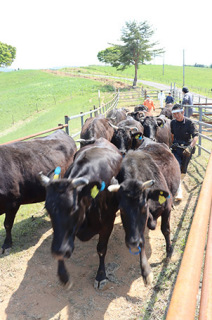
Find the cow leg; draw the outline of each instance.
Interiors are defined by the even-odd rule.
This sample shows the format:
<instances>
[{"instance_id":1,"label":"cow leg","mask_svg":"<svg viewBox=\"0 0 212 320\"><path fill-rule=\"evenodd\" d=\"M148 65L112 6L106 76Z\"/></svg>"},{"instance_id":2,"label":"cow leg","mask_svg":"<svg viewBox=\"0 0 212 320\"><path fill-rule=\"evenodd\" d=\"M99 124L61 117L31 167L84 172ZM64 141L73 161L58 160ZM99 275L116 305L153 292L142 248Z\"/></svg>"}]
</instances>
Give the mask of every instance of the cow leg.
<instances>
[{"instance_id":1,"label":"cow leg","mask_svg":"<svg viewBox=\"0 0 212 320\"><path fill-rule=\"evenodd\" d=\"M173 250L170 239L170 210L165 210L162 215L161 218L162 218L161 223L161 230L165 238L166 244L166 248L167 258L170 258L172 254Z\"/></svg>"},{"instance_id":2,"label":"cow leg","mask_svg":"<svg viewBox=\"0 0 212 320\"><path fill-rule=\"evenodd\" d=\"M153 218L152 214L150 212L149 215L147 222L147 227L151 230L155 230L155 229L157 225L157 220Z\"/></svg>"},{"instance_id":3,"label":"cow leg","mask_svg":"<svg viewBox=\"0 0 212 320\"><path fill-rule=\"evenodd\" d=\"M99 240L97 246L97 250L99 257L99 266L95 280L94 284L94 288L97 289L103 289L107 283L107 279L105 269L105 258L107 250L108 241L113 228L113 224L105 228L104 226L104 230L99 233Z\"/></svg>"},{"instance_id":4,"label":"cow leg","mask_svg":"<svg viewBox=\"0 0 212 320\"><path fill-rule=\"evenodd\" d=\"M6 233L6 236L4 242L2 246L2 254L5 253L5 250L11 248L12 246L12 237L11 232L13 225L16 214L19 208L19 206L16 206L18 207L11 209L13 210L7 211L7 213L5 215L4 225Z\"/></svg>"},{"instance_id":5,"label":"cow leg","mask_svg":"<svg viewBox=\"0 0 212 320\"><path fill-rule=\"evenodd\" d=\"M68 284L69 280L69 275L65 267L65 265L64 260L59 260L58 263L58 268L57 273L61 282L65 285ZM71 286L70 284L69 288Z\"/></svg>"},{"instance_id":6,"label":"cow leg","mask_svg":"<svg viewBox=\"0 0 212 320\"><path fill-rule=\"evenodd\" d=\"M151 285L153 280L153 274L147 258L146 255L145 251L144 240L142 244L140 244L141 249L140 256L140 260L141 274L143 278L145 285Z\"/></svg>"}]
</instances>

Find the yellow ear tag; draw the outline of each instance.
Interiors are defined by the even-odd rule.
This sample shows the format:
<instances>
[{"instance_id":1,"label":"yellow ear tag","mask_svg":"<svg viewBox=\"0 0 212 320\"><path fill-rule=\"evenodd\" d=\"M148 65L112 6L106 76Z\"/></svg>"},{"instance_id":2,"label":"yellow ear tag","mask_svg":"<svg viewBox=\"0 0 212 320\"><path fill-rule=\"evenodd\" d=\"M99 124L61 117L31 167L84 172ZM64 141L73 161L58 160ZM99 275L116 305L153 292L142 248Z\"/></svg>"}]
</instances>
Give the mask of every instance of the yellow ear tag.
<instances>
[{"instance_id":1,"label":"yellow ear tag","mask_svg":"<svg viewBox=\"0 0 212 320\"><path fill-rule=\"evenodd\" d=\"M135 139L139 139L140 137L139 133L138 135L135 136Z\"/></svg>"},{"instance_id":2,"label":"yellow ear tag","mask_svg":"<svg viewBox=\"0 0 212 320\"><path fill-rule=\"evenodd\" d=\"M164 126L163 122L160 126L162 129Z\"/></svg>"},{"instance_id":3,"label":"yellow ear tag","mask_svg":"<svg viewBox=\"0 0 212 320\"><path fill-rule=\"evenodd\" d=\"M91 197L94 198L96 197L99 192L99 190L96 185L91 189Z\"/></svg>"},{"instance_id":4,"label":"yellow ear tag","mask_svg":"<svg viewBox=\"0 0 212 320\"><path fill-rule=\"evenodd\" d=\"M163 196L163 192L161 191L160 190L160 194L158 198L158 202L161 204L163 204L166 200L167 199Z\"/></svg>"}]
</instances>

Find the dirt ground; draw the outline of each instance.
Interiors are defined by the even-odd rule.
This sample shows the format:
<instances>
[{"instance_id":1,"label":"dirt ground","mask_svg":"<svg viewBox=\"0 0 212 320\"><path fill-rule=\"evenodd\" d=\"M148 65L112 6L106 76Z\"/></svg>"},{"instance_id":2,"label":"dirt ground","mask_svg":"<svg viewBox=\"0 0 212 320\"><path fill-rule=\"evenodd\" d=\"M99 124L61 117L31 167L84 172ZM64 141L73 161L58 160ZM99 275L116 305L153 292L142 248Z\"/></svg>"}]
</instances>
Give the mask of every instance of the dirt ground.
<instances>
[{"instance_id":1,"label":"dirt ground","mask_svg":"<svg viewBox=\"0 0 212 320\"><path fill-rule=\"evenodd\" d=\"M69 290L61 285L57 277L57 263L51 256L50 250L52 238L52 231L49 219L43 210L34 215L34 219L40 219L44 221L34 234L30 220L26 234L16 236L21 238L22 247L7 255L2 255L0 259L0 320L45 320L49 319L76 320L100 320L163 319L167 309L185 243L204 173L204 168L193 161L184 185L184 198L181 203L177 203L172 211L171 226L171 236L174 248L174 253L171 261L167 262L165 258L165 242L160 229L160 219L155 231L146 230L146 251L154 276L153 287L145 287L140 275L139 258L130 254L124 243L124 234L119 214L117 216L114 229L108 245L108 252L106 258L106 266L109 282L106 290L100 291L94 289L93 285L98 266L98 257L96 252L97 236L84 244L78 240L75 241L75 250L71 258L67 260L66 265L72 278L73 286ZM23 238L28 237L32 234L30 241L26 244Z\"/></svg>"},{"instance_id":2,"label":"dirt ground","mask_svg":"<svg viewBox=\"0 0 212 320\"><path fill-rule=\"evenodd\" d=\"M52 257L50 252L52 237L52 231L49 219L44 210L36 211L32 220L30 212L26 230L21 234L15 234L15 238L19 238L20 244L18 249L14 240L14 248L9 255L0 255L0 320L111 320L156 319L160 320L165 318L180 262L199 193L204 176L206 165L195 155L196 160L191 161L188 173L183 186L184 198L180 203L176 203L171 214L171 235L174 251L171 261L166 261L165 241L160 230L160 218L155 231L146 230L146 253L154 275L153 285L146 288L140 274L139 257L131 255L125 245L124 238L124 233L119 214L117 212L114 229L110 238L106 258L106 268L109 281L106 289L102 291L94 289L93 285L98 266L98 256L96 251L97 237L87 242L83 243L76 239L75 244L75 250L70 259L65 262L73 282L71 289L62 286L57 277L57 263ZM33 230L33 220L41 223ZM1 245L4 238L0 237Z\"/></svg>"}]
</instances>

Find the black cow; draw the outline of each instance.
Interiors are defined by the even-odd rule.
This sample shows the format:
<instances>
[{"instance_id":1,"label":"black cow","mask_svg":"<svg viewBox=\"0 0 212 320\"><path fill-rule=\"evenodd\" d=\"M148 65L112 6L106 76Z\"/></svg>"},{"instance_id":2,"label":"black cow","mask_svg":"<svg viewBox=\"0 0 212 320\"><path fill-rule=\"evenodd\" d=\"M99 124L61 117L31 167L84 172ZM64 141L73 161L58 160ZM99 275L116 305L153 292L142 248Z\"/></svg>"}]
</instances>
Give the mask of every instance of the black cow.
<instances>
[{"instance_id":1,"label":"black cow","mask_svg":"<svg viewBox=\"0 0 212 320\"><path fill-rule=\"evenodd\" d=\"M111 192L117 192L117 196L123 225L125 232L125 241L127 246L132 252L136 253L140 252L141 258L141 271L145 284L151 284L153 276L145 252L145 245L144 233L146 222L149 229L155 229L157 218L161 215L161 229L166 241L166 247L167 257L170 257L172 253L172 248L170 240L170 214L174 196L177 191L180 181L180 169L176 159L167 147L161 144L153 142L141 150L129 151L123 160L120 172L117 177L119 184L108 186Z\"/></svg>"},{"instance_id":2,"label":"black cow","mask_svg":"<svg viewBox=\"0 0 212 320\"><path fill-rule=\"evenodd\" d=\"M122 121L117 124L117 126L112 125L114 129L114 133L111 142L120 150L123 155L130 149L137 149L141 143L141 141L143 134L143 127L140 122L137 121L133 119L129 120L128 119Z\"/></svg>"},{"instance_id":3,"label":"black cow","mask_svg":"<svg viewBox=\"0 0 212 320\"><path fill-rule=\"evenodd\" d=\"M115 196L108 191L107 188L114 176L118 174L122 160L122 156L116 147L111 143L105 139L101 138L93 144L83 147L77 152L73 163L67 171L63 179L52 181L40 173L41 180L46 187L47 192L45 205L51 219L54 232L51 250L53 255L58 259L58 274L61 281L64 284L68 283L69 277L64 264L64 258L69 258L74 250L74 240L76 235L82 241L89 241L94 235L99 234L99 240L97 246L97 250L99 257L99 266L95 281L95 288L101 289L105 286L106 282L105 264L104 263L109 238L113 228L115 216L118 209L118 205Z\"/></svg>"},{"instance_id":4,"label":"black cow","mask_svg":"<svg viewBox=\"0 0 212 320\"><path fill-rule=\"evenodd\" d=\"M168 107L166 107L162 109L160 113L160 116L163 115L169 119L172 120L173 118L172 113L172 109Z\"/></svg>"},{"instance_id":5,"label":"black cow","mask_svg":"<svg viewBox=\"0 0 212 320\"><path fill-rule=\"evenodd\" d=\"M125 120L126 120L127 116L127 111L128 113L127 109L123 108L118 109L114 108L115 109L110 110L107 115L106 118L110 120L110 122L111 122L115 125L117 125L120 121Z\"/></svg>"},{"instance_id":6,"label":"black cow","mask_svg":"<svg viewBox=\"0 0 212 320\"><path fill-rule=\"evenodd\" d=\"M111 141L112 138L114 133L114 130L109 123L109 119L103 118L99 116L95 118L91 117L87 119L82 127L80 135L80 139L76 140L80 143L81 147L85 145L90 143L94 143L97 139L101 137Z\"/></svg>"},{"instance_id":7,"label":"black cow","mask_svg":"<svg viewBox=\"0 0 212 320\"><path fill-rule=\"evenodd\" d=\"M63 176L66 170L73 161L74 155L77 149L74 140L61 130L59 130L45 137L36 138L28 141L22 141L0 146L0 214L6 213L4 224L6 232L6 237L2 249L3 252L12 246L12 241L11 232L15 217L20 205L40 202L45 200L45 189L41 184L38 177L38 172L42 171L47 175L54 170L57 166L61 166L61 175Z\"/></svg>"},{"instance_id":8,"label":"black cow","mask_svg":"<svg viewBox=\"0 0 212 320\"><path fill-rule=\"evenodd\" d=\"M146 106L142 105L137 105L139 106L135 106L134 109L135 112L140 111L146 111L147 113L148 109Z\"/></svg>"},{"instance_id":9,"label":"black cow","mask_svg":"<svg viewBox=\"0 0 212 320\"><path fill-rule=\"evenodd\" d=\"M170 119L168 119L163 116L164 117L146 116L141 122L144 128L144 136L145 136L155 141L163 143L170 147L172 145L172 141L170 123Z\"/></svg>"}]
</instances>

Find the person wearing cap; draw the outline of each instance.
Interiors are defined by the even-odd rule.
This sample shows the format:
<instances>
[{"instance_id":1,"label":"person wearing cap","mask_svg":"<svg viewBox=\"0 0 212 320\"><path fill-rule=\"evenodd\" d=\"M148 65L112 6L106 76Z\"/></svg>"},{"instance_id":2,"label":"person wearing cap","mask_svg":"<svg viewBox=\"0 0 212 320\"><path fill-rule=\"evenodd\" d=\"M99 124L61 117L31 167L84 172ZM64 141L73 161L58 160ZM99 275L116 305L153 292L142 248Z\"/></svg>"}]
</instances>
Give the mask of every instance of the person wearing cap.
<instances>
[{"instance_id":1,"label":"person wearing cap","mask_svg":"<svg viewBox=\"0 0 212 320\"><path fill-rule=\"evenodd\" d=\"M194 122L190 119L184 116L183 106L179 104L175 104L172 108L173 119L170 124L173 144L172 143L171 149L180 166L181 172L181 181L182 182L184 178L187 171L188 165L191 159L192 155L195 151L195 146L198 139L198 131L196 126ZM175 200L182 200L183 196L182 197L182 192L181 183L180 185L176 197L175 195Z\"/></svg>"},{"instance_id":2,"label":"person wearing cap","mask_svg":"<svg viewBox=\"0 0 212 320\"><path fill-rule=\"evenodd\" d=\"M192 94L190 93L188 88L187 87L183 87L182 90L183 96L182 105L191 105L189 106L193 105L193 101ZM191 107L186 107L185 110L187 117L190 118L190 117L193 113L193 108Z\"/></svg>"},{"instance_id":3,"label":"person wearing cap","mask_svg":"<svg viewBox=\"0 0 212 320\"><path fill-rule=\"evenodd\" d=\"M173 104L174 103L174 99L171 94L171 93L170 91L167 97L166 96L165 103L168 104Z\"/></svg>"},{"instance_id":4,"label":"person wearing cap","mask_svg":"<svg viewBox=\"0 0 212 320\"><path fill-rule=\"evenodd\" d=\"M164 106L163 105L165 98L165 96L163 90L161 90L158 94L158 99L160 102L160 106L162 110Z\"/></svg>"},{"instance_id":5,"label":"person wearing cap","mask_svg":"<svg viewBox=\"0 0 212 320\"><path fill-rule=\"evenodd\" d=\"M156 109L155 108L153 101L151 100L149 94L148 96L147 94L146 99L143 104L145 106L148 108L148 111L151 115L152 113L152 111Z\"/></svg>"}]
</instances>

